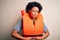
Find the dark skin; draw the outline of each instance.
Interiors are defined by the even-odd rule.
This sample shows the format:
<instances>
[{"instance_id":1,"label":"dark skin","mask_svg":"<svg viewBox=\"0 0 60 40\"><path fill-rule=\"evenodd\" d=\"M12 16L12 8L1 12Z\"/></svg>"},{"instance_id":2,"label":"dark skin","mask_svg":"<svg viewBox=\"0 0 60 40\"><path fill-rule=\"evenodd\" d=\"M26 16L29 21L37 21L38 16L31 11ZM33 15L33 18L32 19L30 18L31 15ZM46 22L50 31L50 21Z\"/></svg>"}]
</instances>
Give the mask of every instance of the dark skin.
<instances>
[{"instance_id":1,"label":"dark skin","mask_svg":"<svg viewBox=\"0 0 60 40\"><path fill-rule=\"evenodd\" d=\"M26 38L22 36L19 34L18 34L17 30L13 30L12 32L12 36L13 36L19 39L26 40L31 40L29 39L34 40L37 40L35 39L40 40L47 38L49 35L49 31L48 30L45 32L42 33L45 34L41 37L35 37L32 39L32 37L28 37ZM39 12L39 11L38 7L33 7L30 11L29 9L29 14L31 19L34 20L35 20L36 17Z\"/></svg>"}]
</instances>

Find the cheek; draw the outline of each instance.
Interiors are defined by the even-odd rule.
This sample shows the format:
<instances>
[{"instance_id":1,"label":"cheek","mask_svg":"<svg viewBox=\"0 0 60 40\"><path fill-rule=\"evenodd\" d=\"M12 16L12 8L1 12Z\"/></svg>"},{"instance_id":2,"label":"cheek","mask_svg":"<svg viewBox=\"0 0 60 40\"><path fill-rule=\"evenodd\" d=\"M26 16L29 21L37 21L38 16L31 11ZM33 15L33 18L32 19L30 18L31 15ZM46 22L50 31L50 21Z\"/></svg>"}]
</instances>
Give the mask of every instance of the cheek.
<instances>
[{"instance_id":1,"label":"cheek","mask_svg":"<svg viewBox=\"0 0 60 40\"><path fill-rule=\"evenodd\" d=\"M33 17L33 14L31 12L30 16Z\"/></svg>"}]
</instances>

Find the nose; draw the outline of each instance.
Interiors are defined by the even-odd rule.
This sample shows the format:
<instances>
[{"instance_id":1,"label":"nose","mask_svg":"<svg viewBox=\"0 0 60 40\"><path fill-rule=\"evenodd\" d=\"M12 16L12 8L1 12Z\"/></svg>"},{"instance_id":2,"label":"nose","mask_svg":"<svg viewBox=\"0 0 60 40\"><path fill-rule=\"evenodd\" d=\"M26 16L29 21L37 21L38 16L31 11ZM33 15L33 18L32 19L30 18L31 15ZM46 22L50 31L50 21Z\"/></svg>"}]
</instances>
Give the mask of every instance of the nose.
<instances>
[{"instance_id":1,"label":"nose","mask_svg":"<svg viewBox=\"0 0 60 40\"><path fill-rule=\"evenodd\" d=\"M36 13L35 11L33 14L34 16L38 14Z\"/></svg>"}]
</instances>

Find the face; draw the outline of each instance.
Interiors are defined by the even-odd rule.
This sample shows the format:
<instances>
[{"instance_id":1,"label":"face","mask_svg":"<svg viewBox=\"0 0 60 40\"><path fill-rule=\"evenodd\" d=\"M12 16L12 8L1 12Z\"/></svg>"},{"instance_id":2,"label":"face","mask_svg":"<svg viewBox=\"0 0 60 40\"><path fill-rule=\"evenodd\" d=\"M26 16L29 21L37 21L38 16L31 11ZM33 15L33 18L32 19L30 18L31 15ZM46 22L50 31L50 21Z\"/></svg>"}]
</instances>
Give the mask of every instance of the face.
<instances>
[{"instance_id":1,"label":"face","mask_svg":"<svg viewBox=\"0 0 60 40\"><path fill-rule=\"evenodd\" d=\"M30 17L32 18L36 18L36 17L39 12L39 11L38 7L33 7L29 12Z\"/></svg>"}]
</instances>

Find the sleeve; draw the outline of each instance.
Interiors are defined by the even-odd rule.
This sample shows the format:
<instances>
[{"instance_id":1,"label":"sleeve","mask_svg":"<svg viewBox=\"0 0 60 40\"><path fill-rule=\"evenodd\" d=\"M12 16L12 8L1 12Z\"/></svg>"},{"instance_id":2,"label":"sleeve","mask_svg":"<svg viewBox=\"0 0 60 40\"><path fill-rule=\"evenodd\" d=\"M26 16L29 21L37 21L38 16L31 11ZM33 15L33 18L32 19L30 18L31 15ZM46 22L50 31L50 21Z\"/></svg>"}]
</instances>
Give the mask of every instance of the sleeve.
<instances>
[{"instance_id":1,"label":"sleeve","mask_svg":"<svg viewBox=\"0 0 60 40\"><path fill-rule=\"evenodd\" d=\"M44 23L44 31L45 33L48 29L46 25Z\"/></svg>"},{"instance_id":2,"label":"sleeve","mask_svg":"<svg viewBox=\"0 0 60 40\"><path fill-rule=\"evenodd\" d=\"M21 21L20 19L13 29L18 31L18 33L21 29Z\"/></svg>"}]
</instances>

